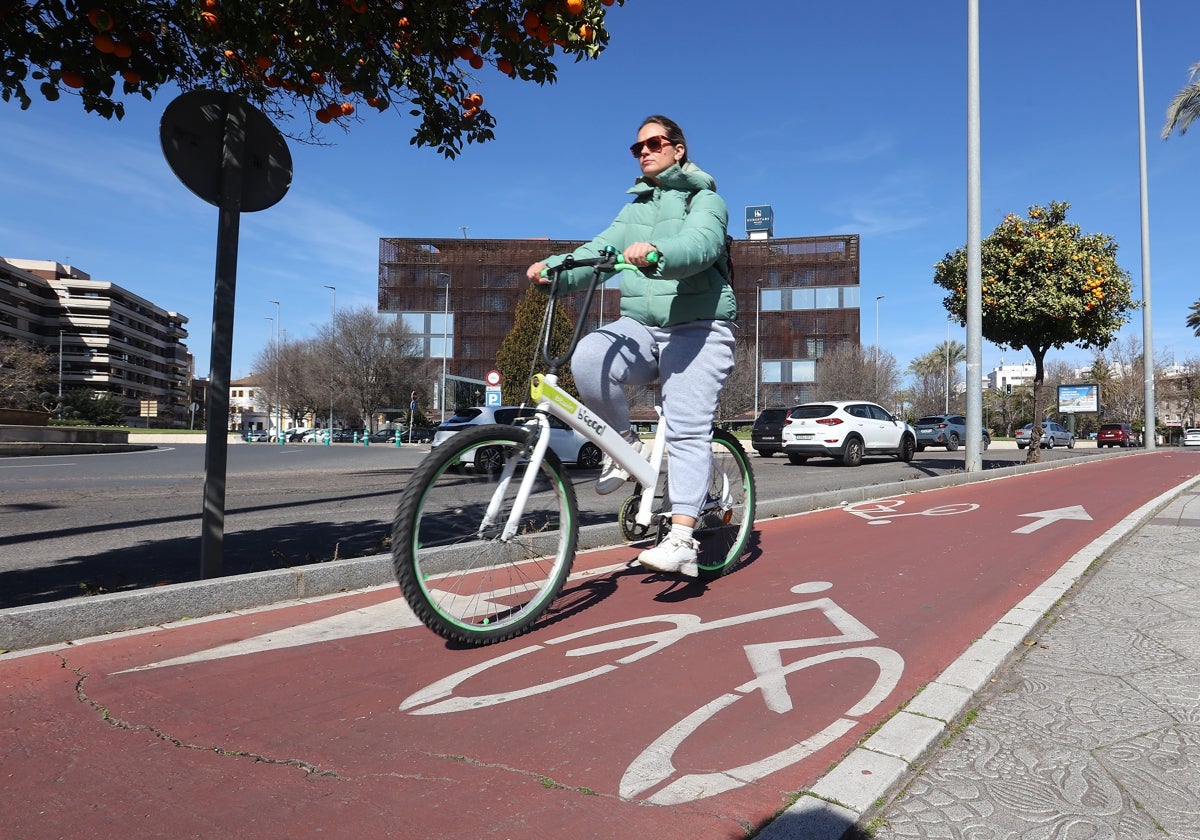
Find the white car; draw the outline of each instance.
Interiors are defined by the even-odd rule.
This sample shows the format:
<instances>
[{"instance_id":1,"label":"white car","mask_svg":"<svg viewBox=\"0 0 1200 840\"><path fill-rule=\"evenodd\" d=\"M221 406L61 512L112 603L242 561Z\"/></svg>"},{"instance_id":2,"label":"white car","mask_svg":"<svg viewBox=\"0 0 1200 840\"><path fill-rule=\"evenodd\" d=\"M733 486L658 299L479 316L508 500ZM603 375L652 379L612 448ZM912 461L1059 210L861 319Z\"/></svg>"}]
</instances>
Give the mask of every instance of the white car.
<instances>
[{"instance_id":1,"label":"white car","mask_svg":"<svg viewBox=\"0 0 1200 840\"><path fill-rule=\"evenodd\" d=\"M782 431L783 448L791 464L803 464L810 456L839 458L846 466L859 466L866 455L894 455L904 462L911 461L916 450L916 435L912 426L896 417L877 404L861 401L829 401L802 404L791 408Z\"/></svg>"},{"instance_id":2,"label":"white car","mask_svg":"<svg viewBox=\"0 0 1200 840\"><path fill-rule=\"evenodd\" d=\"M1200 447L1200 428L1189 428L1184 431L1183 436L1183 446L1196 446Z\"/></svg>"},{"instance_id":3,"label":"white car","mask_svg":"<svg viewBox=\"0 0 1200 840\"><path fill-rule=\"evenodd\" d=\"M495 406L461 408L437 427L430 448L435 449L459 431L480 425L491 424L515 425L531 417L535 412L531 407ZM575 464L578 468L593 469L599 466L603 457L599 447L551 415L550 447L562 462Z\"/></svg>"}]
</instances>

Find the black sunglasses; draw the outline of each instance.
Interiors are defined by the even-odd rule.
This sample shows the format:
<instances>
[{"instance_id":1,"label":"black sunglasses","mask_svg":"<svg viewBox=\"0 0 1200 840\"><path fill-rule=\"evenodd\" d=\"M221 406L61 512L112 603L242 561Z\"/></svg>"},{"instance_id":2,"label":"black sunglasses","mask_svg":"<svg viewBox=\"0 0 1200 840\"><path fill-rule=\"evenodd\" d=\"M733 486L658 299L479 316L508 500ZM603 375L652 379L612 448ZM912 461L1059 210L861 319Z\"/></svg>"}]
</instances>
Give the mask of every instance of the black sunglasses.
<instances>
[{"instance_id":1,"label":"black sunglasses","mask_svg":"<svg viewBox=\"0 0 1200 840\"><path fill-rule=\"evenodd\" d=\"M630 146L630 151L635 158L639 158L644 147L652 153L659 153L666 145L677 145L672 143L669 137L665 135L657 135L635 143Z\"/></svg>"}]
</instances>

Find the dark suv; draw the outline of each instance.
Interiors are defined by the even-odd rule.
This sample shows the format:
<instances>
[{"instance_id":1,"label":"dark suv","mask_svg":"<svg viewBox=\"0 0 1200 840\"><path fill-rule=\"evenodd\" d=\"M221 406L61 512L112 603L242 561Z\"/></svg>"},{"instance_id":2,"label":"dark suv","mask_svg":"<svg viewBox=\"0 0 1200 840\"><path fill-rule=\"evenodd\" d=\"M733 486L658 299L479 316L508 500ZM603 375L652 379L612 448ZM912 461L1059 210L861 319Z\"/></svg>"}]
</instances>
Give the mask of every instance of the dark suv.
<instances>
[{"instance_id":1,"label":"dark suv","mask_svg":"<svg viewBox=\"0 0 1200 840\"><path fill-rule=\"evenodd\" d=\"M782 440L782 431L790 409L783 407L770 407L762 410L753 425L751 435L751 445L758 454L763 457L770 457L776 453L784 451Z\"/></svg>"},{"instance_id":2,"label":"dark suv","mask_svg":"<svg viewBox=\"0 0 1200 840\"><path fill-rule=\"evenodd\" d=\"M1116 446L1127 447L1140 445L1140 435L1126 423L1106 423L1101 425L1097 435L1097 448Z\"/></svg>"}]
</instances>

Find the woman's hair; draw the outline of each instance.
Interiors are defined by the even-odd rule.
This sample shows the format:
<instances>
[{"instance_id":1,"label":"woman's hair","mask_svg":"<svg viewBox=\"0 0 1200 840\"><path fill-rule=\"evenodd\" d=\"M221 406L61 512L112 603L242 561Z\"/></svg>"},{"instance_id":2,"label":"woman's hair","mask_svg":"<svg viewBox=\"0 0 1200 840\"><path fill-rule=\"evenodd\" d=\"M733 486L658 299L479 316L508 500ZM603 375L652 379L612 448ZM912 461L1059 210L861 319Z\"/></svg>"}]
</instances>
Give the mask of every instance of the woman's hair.
<instances>
[{"instance_id":1,"label":"woman's hair","mask_svg":"<svg viewBox=\"0 0 1200 840\"><path fill-rule=\"evenodd\" d=\"M666 129L666 133L672 144L680 145L684 146L684 153L679 162L681 164L688 162L687 149L687 142L683 132L677 123L665 116L661 115L651 115L643 120L639 128L639 130L649 124L657 124L662 126Z\"/></svg>"}]
</instances>

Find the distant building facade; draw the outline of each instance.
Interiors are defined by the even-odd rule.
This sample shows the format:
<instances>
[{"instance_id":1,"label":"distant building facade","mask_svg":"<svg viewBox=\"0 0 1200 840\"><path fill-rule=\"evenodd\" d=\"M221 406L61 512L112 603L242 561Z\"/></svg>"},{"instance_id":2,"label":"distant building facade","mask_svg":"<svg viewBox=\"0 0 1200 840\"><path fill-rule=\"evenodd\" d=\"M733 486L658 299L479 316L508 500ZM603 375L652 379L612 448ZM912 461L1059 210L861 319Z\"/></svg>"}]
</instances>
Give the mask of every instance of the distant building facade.
<instances>
[{"instance_id":1,"label":"distant building facade","mask_svg":"<svg viewBox=\"0 0 1200 840\"><path fill-rule=\"evenodd\" d=\"M187 317L164 309L114 283L94 280L78 268L52 261L0 258L0 337L29 341L48 347L60 358L62 391L84 388L111 396L124 404L128 422L187 427L191 401L189 356L185 342Z\"/></svg>"},{"instance_id":2,"label":"distant building facade","mask_svg":"<svg viewBox=\"0 0 1200 840\"><path fill-rule=\"evenodd\" d=\"M732 250L739 315L736 334L747 358L757 358L762 405L801 403L813 397L817 360L840 345L860 343L859 235L734 240ZM497 352L513 324L513 315L529 284L524 274L530 264L552 254L569 252L582 243L578 241L541 239L513 240L386 238L380 240L378 311L399 316L416 339L425 357L441 360L444 346L449 374L480 381L495 364ZM598 323L618 318L619 296L615 280L595 299L590 317ZM578 294L566 300L566 310L574 317Z\"/></svg>"}]
</instances>

